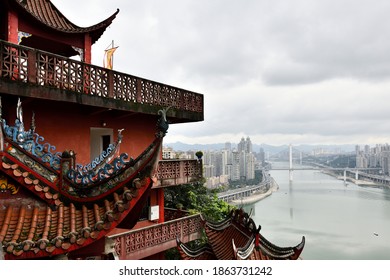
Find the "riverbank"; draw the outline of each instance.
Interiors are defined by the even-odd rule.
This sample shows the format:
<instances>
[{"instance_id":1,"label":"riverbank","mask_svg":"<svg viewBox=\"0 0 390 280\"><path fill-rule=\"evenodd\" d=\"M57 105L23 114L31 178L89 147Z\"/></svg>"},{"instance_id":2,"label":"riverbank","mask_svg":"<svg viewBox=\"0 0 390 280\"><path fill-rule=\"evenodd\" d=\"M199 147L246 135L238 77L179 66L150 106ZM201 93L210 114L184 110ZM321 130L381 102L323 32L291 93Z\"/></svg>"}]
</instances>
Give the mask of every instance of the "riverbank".
<instances>
[{"instance_id":1,"label":"riverbank","mask_svg":"<svg viewBox=\"0 0 390 280\"><path fill-rule=\"evenodd\" d=\"M262 193L254 193L253 195L235 200L230 201L229 204L236 206L243 206L248 204L252 204L261 200L271 195L271 194L279 189L279 187L278 185L272 177L271 180L271 185L269 189L266 192Z\"/></svg>"}]
</instances>

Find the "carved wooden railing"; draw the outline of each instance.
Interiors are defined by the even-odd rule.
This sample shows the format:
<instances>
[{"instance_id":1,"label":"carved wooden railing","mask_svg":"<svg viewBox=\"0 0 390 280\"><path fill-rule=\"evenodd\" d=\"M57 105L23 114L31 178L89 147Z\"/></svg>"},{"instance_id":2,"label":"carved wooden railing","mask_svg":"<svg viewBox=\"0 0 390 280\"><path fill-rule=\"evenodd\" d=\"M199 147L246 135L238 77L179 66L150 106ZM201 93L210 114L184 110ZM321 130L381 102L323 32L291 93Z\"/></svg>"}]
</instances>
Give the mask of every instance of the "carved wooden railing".
<instances>
[{"instance_id":1,"label":"carved wooden railing","mask_svg":"<svg viewBox=\"0 0 390 280\"><path fill-rule=\"evenodd\" d=\"M154 187L163 186L170 186L189 183L198 181L202 178L203 174L202 167L202 162L197 160L161 160L158 164L157 177L157 181L154 185Z\"/></svg>"},{"instance_id":2,"label":"carved wooden railing","mask_svg":"<svg viewBox=\"0 0 390 280\"><path fill-rule=\"evenodd\" d=\"M114 246L115 254L121 259L141 259L166 250L175 247L177 236L184 243L200 238L202 229L202 222L200 214L193 215L173 220L164 223L151 226L136 230L133 230L120 234L109 236L107 243L114 239Z\"/></svg>"},{"instance_id":3,"label":"carved wooden railing","mask_svg":"<svg viewBox=\"0 0 390 280\"><path fill-rule=\"evenodd\" d=\"M35 49L13 44L0 40L0 78L42 86L47 86L95 96L142 104L146 104L166 107L170 106L179 110L203 113L203 95L193 92L156 82L85 63Z\"/></svg>"}]
</instances>

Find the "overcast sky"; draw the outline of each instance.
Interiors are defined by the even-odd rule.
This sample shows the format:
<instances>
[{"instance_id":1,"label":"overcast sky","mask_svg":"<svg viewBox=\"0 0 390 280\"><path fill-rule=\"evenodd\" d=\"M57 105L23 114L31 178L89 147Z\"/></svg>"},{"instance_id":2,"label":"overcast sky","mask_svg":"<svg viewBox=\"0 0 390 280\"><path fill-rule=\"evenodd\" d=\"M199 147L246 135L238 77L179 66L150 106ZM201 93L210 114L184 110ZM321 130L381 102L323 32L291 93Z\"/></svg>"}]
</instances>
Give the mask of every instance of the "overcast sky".
<instances>
[{"instance_id":1,"label":"overcast sky","mask_svg":"<svg viewBox=\"0 0 390 280\"><path fill-rule=\"evenodd\" d=\"M386 0L236 0L108 0L51 0L74 24L88 26L107 18L119 8L120 12L111 26L93 47L93 64L102 65L104 49L114 40L119 47L115 54L114 63L115 70L204 94L205 103L205 118L204 122L171 125L165 143L178 141L203 144L229 141L237 144L242 137L248 136L257 144L363 144L390 143L390 1Z\"/></svg>"}]
</instances>

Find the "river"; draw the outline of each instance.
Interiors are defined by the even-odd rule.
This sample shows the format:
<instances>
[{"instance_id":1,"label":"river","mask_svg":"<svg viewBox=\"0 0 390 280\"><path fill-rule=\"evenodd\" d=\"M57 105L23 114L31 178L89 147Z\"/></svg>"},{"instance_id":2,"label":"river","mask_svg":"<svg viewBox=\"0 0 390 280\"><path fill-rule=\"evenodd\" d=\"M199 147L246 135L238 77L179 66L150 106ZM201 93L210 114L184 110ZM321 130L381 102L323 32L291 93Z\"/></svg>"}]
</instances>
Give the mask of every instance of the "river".
<instances>
[{"instance_id":1,"label":"river","mask_svg":"<svg viewBox=\"0 0 390 280\"><path fill-rule=\"evenodd\" d=\"M371 187L361 187L349 182L346 187L342 181L321 172L312 170L295 170L293 174L293 182L289 182L288 171L280 170L271 170L270 174L279 185L279 189L270 196L244 208L248 213L252 208L253 214L252 219L262 227L261 232L265 237L278 246L290 246L298 244L304 235L306 239L306 244L301 257L308 260L390 260L390 189ZM283 164L287 167L287 163L273 163L273 166Z\"/></svg>"}]
</instances>

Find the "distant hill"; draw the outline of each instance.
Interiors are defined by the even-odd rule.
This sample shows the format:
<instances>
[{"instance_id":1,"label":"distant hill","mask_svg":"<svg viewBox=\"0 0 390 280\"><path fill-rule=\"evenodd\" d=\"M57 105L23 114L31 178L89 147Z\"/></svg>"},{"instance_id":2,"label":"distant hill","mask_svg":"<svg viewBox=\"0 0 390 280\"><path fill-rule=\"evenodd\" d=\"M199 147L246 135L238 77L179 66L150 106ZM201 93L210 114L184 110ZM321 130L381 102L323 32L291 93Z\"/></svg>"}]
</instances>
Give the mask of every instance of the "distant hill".
<instances>
[{"instance_id":1,"label":"distant hill","mask_svg":"<svg viewBox=\"0 0 390 280\"><path fill-rule=\"evenodd\" d=\"M164 143L164 146L166 146L170 147L176 151L196 151L200 150L204 151L209 150L219 150L224 149L225 145L225 144L218 143L216 144L188 144L180 142L177 142L173 143ZM232 147L233 149L233 145L232 143Z\"/></svg>"},{"instance_id":2,"label":"distant hill","mask_svg":"<svg viewBox=\"0 0 390 280\"><path fill-rule=\"evenodd\" d=\"M164 146L170 147L176 151L196 151L200 150L204 151L208 150L212 150L216 151L224 149L225 145L224 143L206 144L188 144L180 142L176 142L174 143L165 143ZM355 145L349 144L351 145L301 145L293 146L293 148L303 152L309 153L316 149L323 149L329 151L337 151L349 153L355 151ZM287 145L276 146L267 144L253 144L253 152L259 152L262 147L266 153L272 154L276 154L289 148L289 146ZM238 146L232 142L232 147L233 149Z\"/></svg>"}]
</instances>

